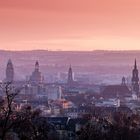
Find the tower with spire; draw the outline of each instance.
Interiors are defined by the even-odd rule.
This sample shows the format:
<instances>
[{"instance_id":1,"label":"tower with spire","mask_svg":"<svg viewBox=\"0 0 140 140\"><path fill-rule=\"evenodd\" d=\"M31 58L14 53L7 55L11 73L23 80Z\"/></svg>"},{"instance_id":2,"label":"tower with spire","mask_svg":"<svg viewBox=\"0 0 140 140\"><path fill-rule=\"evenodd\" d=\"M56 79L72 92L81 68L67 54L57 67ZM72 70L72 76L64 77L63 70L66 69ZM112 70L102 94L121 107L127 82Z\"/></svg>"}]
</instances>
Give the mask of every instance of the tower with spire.
<instances>
[{"instance_id":1,"label":"tower with spire","mask_svg":"<svg viewBox=\"0 0 140 140\"><path fill-rule=\"evenodd\" d=\"M6 71L6 82L13 82L14 80L14 69L11 59L9 59L7 64Z\"/></svg>"},{"instance_id":2,"label":"tower with spire","mask_svg":"<svg viewBox=\"0 0 140 140\"><path fill-rule=\"evenodd\" d=\"M126 85L126 81L125 77L122 77L122 84L120 85L125 86Z\"/></svg>"},{"instance_id":3,"label":"tower with spire","mask_svg":"<svg viewBox=\"0 0 140 140\"><path fill-rule=\"evenodd\" d=\"M139 78L138 74L140 74L138 72L136 59L135 58L134 70L133 68L132 75L132 90L137 96L139 93Z\"/></svg>"},{"instance_id":4,"label":"tower with spire","mask_svg":"<svg viewBox=\"0 0 140 140\"><path fill-rule=\"evenodd\" d=\"M73 74L71 64L68 71L68 78L67 82L68 86L72 86L74 81L73 78Z\"/></svg>"},{"instance_id":5,"label":"tower with spire","mask_svg":"<svg viewBox=\"0 0 140 140\"><path fill-rule=\"evenodd\" d=\"M35 66L35 71L38 72L39 72L39 63L40 62L36 61Z\"/></svg>"},{"instance_id":6,"label":"tower with spire","mask_svg":"<svg viewBox=\"0 0 140 140\"><path fill-rule=\"evenodd\" d=\"M39 84L43 82L43 78L41 72L39 70L39 63L40 62L36 61L35 66L35 68L33 72L32 73L31 77L30 78L30 82L33 84Z\"/></svg>"}]
</instances>

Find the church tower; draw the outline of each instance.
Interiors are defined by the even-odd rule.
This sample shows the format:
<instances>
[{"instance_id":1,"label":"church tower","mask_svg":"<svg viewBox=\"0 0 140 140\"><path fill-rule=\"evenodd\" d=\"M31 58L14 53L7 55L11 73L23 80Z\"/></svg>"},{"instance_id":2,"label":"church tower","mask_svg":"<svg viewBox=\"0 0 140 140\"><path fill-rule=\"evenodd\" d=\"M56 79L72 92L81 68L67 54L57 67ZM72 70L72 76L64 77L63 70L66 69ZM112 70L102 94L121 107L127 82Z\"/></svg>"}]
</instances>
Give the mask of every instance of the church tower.
<instances>
[{"instance_id":1,"label":"church tower","mask_svg":"<svg viewBox=\"0 0 140 140\"><path fill-rule=\"evenodd\" d=\"M74 82L73 78L73 74L71 66L70 67L68 71L68 79L67 84L70 86L74 85L73 84L73 80Z\"/></svg>"},{"instance_id":2,"label":"church tower","mask_svg":"<svg viewBox=\"0 0 140 140\"><path fill-rule=\"evenodd\" d=\"M120 85L125 86L126 84L126 80L124 76L122 79L122 84Z\"/></svg>"},{"instance_id":3,"label":"church tower","mask_svg":"<svg viewBox=\"0 0 140 140\"><path fill-rule=\"evenodd\" d=\"M39 63L40 62L36 61L35 66L35 71L38 72L39 72Z\"/></svg>"},{"instance_id":4,"label":"church tower","mask_svg":"<svg viewBox=\"0 0 140 140\"><path fill-rule=\"evenodd\" d=\"M40 71L39 70L39 63L40 62L36 61L35 66L35 68L33 72L32 73L32 74L30 78L30 82L33 84L39 84L43 82L43 77Z\"/></svg>"},{"instance_id":5,"label":"church tower","mask_svg":"<svg viewBox=\"0 0 140 140\"><path fill-rule=\"evenodd\" d=\"M11 59L9 59L7 64L6 73L6 82L13 82L14 78L14 69Z\"/></svg>"},{"instance_id":6,"label":"church tower","mask_svg":"<svg viewBox=\"0 0 140 140\"><path fill-rule=\"evenodd\" d=\"M138 72L136 59L135 58L134 70L133 68L132 75L132 88L133 92L137 95L139 94L139 79Z\"/></svg>"}]
</instances>

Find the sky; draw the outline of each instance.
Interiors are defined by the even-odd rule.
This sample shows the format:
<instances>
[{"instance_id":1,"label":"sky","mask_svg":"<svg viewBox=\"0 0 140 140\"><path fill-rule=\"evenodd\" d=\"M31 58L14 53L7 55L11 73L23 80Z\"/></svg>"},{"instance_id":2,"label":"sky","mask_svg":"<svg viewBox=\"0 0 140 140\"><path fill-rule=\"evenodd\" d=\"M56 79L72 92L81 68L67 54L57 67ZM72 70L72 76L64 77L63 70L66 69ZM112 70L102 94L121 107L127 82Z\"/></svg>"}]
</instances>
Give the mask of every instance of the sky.
<instances>
[{"instance_id":1,"label":"sky","mask_svg":"<svg viewBox=\"0 0 140 140\"><path fill-rule=\"evenodd\" d=\"M140 0L0 0L0 49L11 50L32 50L36 49L39 50L43 49L48 50L75 50L81 51L104 50L140 50Z\"/></svg>"}]
</instances>

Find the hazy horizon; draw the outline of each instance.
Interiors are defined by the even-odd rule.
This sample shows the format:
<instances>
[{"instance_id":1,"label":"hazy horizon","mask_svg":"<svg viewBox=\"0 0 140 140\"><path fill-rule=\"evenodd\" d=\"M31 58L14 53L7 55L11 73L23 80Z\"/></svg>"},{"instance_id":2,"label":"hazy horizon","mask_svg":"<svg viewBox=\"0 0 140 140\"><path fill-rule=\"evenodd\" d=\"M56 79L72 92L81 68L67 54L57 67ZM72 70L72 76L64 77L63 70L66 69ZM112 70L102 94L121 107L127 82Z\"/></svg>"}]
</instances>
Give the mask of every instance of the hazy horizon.
<instances>
[{"instance_id":1,"label":"hazy horizon","mask_svg":"<svg viewBox=\"0 0 140 140\"><path fill-rule=\"evenodd\" d=\"M45 77L46 81L48 81L48 76L53 77L59 77L62 73L62 77L66 74L71 63L73 70L77 77L79 75L83 75L83 78L88 78L93 83L97 83L99 84L104 83L109 84L109 83L113 84L120 83L123 76L128 77L132 75L132 70L134 66L134 61L136 57L137 61L138 69L140 69L140 51L87 51L83 52L69 51L43 51L39 50L29 51L1 51L0 49L0 79L4 79L5 77L5 71L7 63L9 58L12 60L14 66L15 74L15 79L18 80L25 80L26 76L30 76L34 69L35 63L38 59L40 66L40 70ZM66 78L61 78L64 79Z\"/></svg>"}]
</instances>

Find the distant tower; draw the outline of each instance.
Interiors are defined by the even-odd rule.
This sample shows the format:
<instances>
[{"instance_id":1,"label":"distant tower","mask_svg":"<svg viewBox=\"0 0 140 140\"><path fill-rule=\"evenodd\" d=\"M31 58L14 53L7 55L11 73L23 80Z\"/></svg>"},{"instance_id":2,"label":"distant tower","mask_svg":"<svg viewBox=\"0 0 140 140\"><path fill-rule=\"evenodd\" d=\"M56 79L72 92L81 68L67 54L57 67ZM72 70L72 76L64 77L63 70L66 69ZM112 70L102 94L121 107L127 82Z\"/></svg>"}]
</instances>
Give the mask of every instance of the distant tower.
<instances>
[{"instance_id":1,"label":"distant tower","mask_svg":"<svg viewBox=\"0 0 140 140\"><path fill-rule=\"evenodd\" d=\"M68 79L67 84L70 86L74 85L73 84L73 80L74 82L73 78L73 74L72 69L70 64L70 67L68 71Z\"/></svg>"},{"instance_id":2,"label":"distant tower","mask_svg":"<svg viewBox=\"0 0 140 140\"><path fill-rule=\"evenodd\" d=\"M36 61L35 66L35 71L38 72L39 72L39 63L40 62Z\"/></svg>"},{"instance_id":3,"label":"distant tower","mask_svg":"<svg viewBox=\"0 0 140 140\"><path fill-rule=\"evenodd\" d=\"M7 64L6 73L6 82L13 82L14 78L14 69L11 59L9 59Z\"/></svg>"},{"instance_id":4,"label":"distant tower","mask_svg":"<svg viewBox=\"0 0 140 140\"><path fill-rule=\"evenodd\" d=\"M137 65L136 60L135 58L135 63L134 68L132 74L132 88L133 92L136 92L134 93L138 95L139 93L139 79Z\"/></svg>"},{"instance_id":5,"label":"distant tower","mask_svg":"<svg viewBox=\"0 0 140 140\"><path fill-rule=\"evenodd\" d=\"M39 70L39 63L40 62L36 61L35 66L35 68L33 72L32 73L32 74L30 78L30 82L33 84L38 84L43 82L43 78L41 72Z\"/></svg>"},{"instance_id":6,"label":"distant tower","mask_svg":"<svg viewBox=\"0 0 140 140\"><path fill-rule=\"evenodd\" d=\"M124 76L122 79L122 84L120 85L124 85L122 86L126 85L126 80Z\"/></svg>"}]
</instances>

